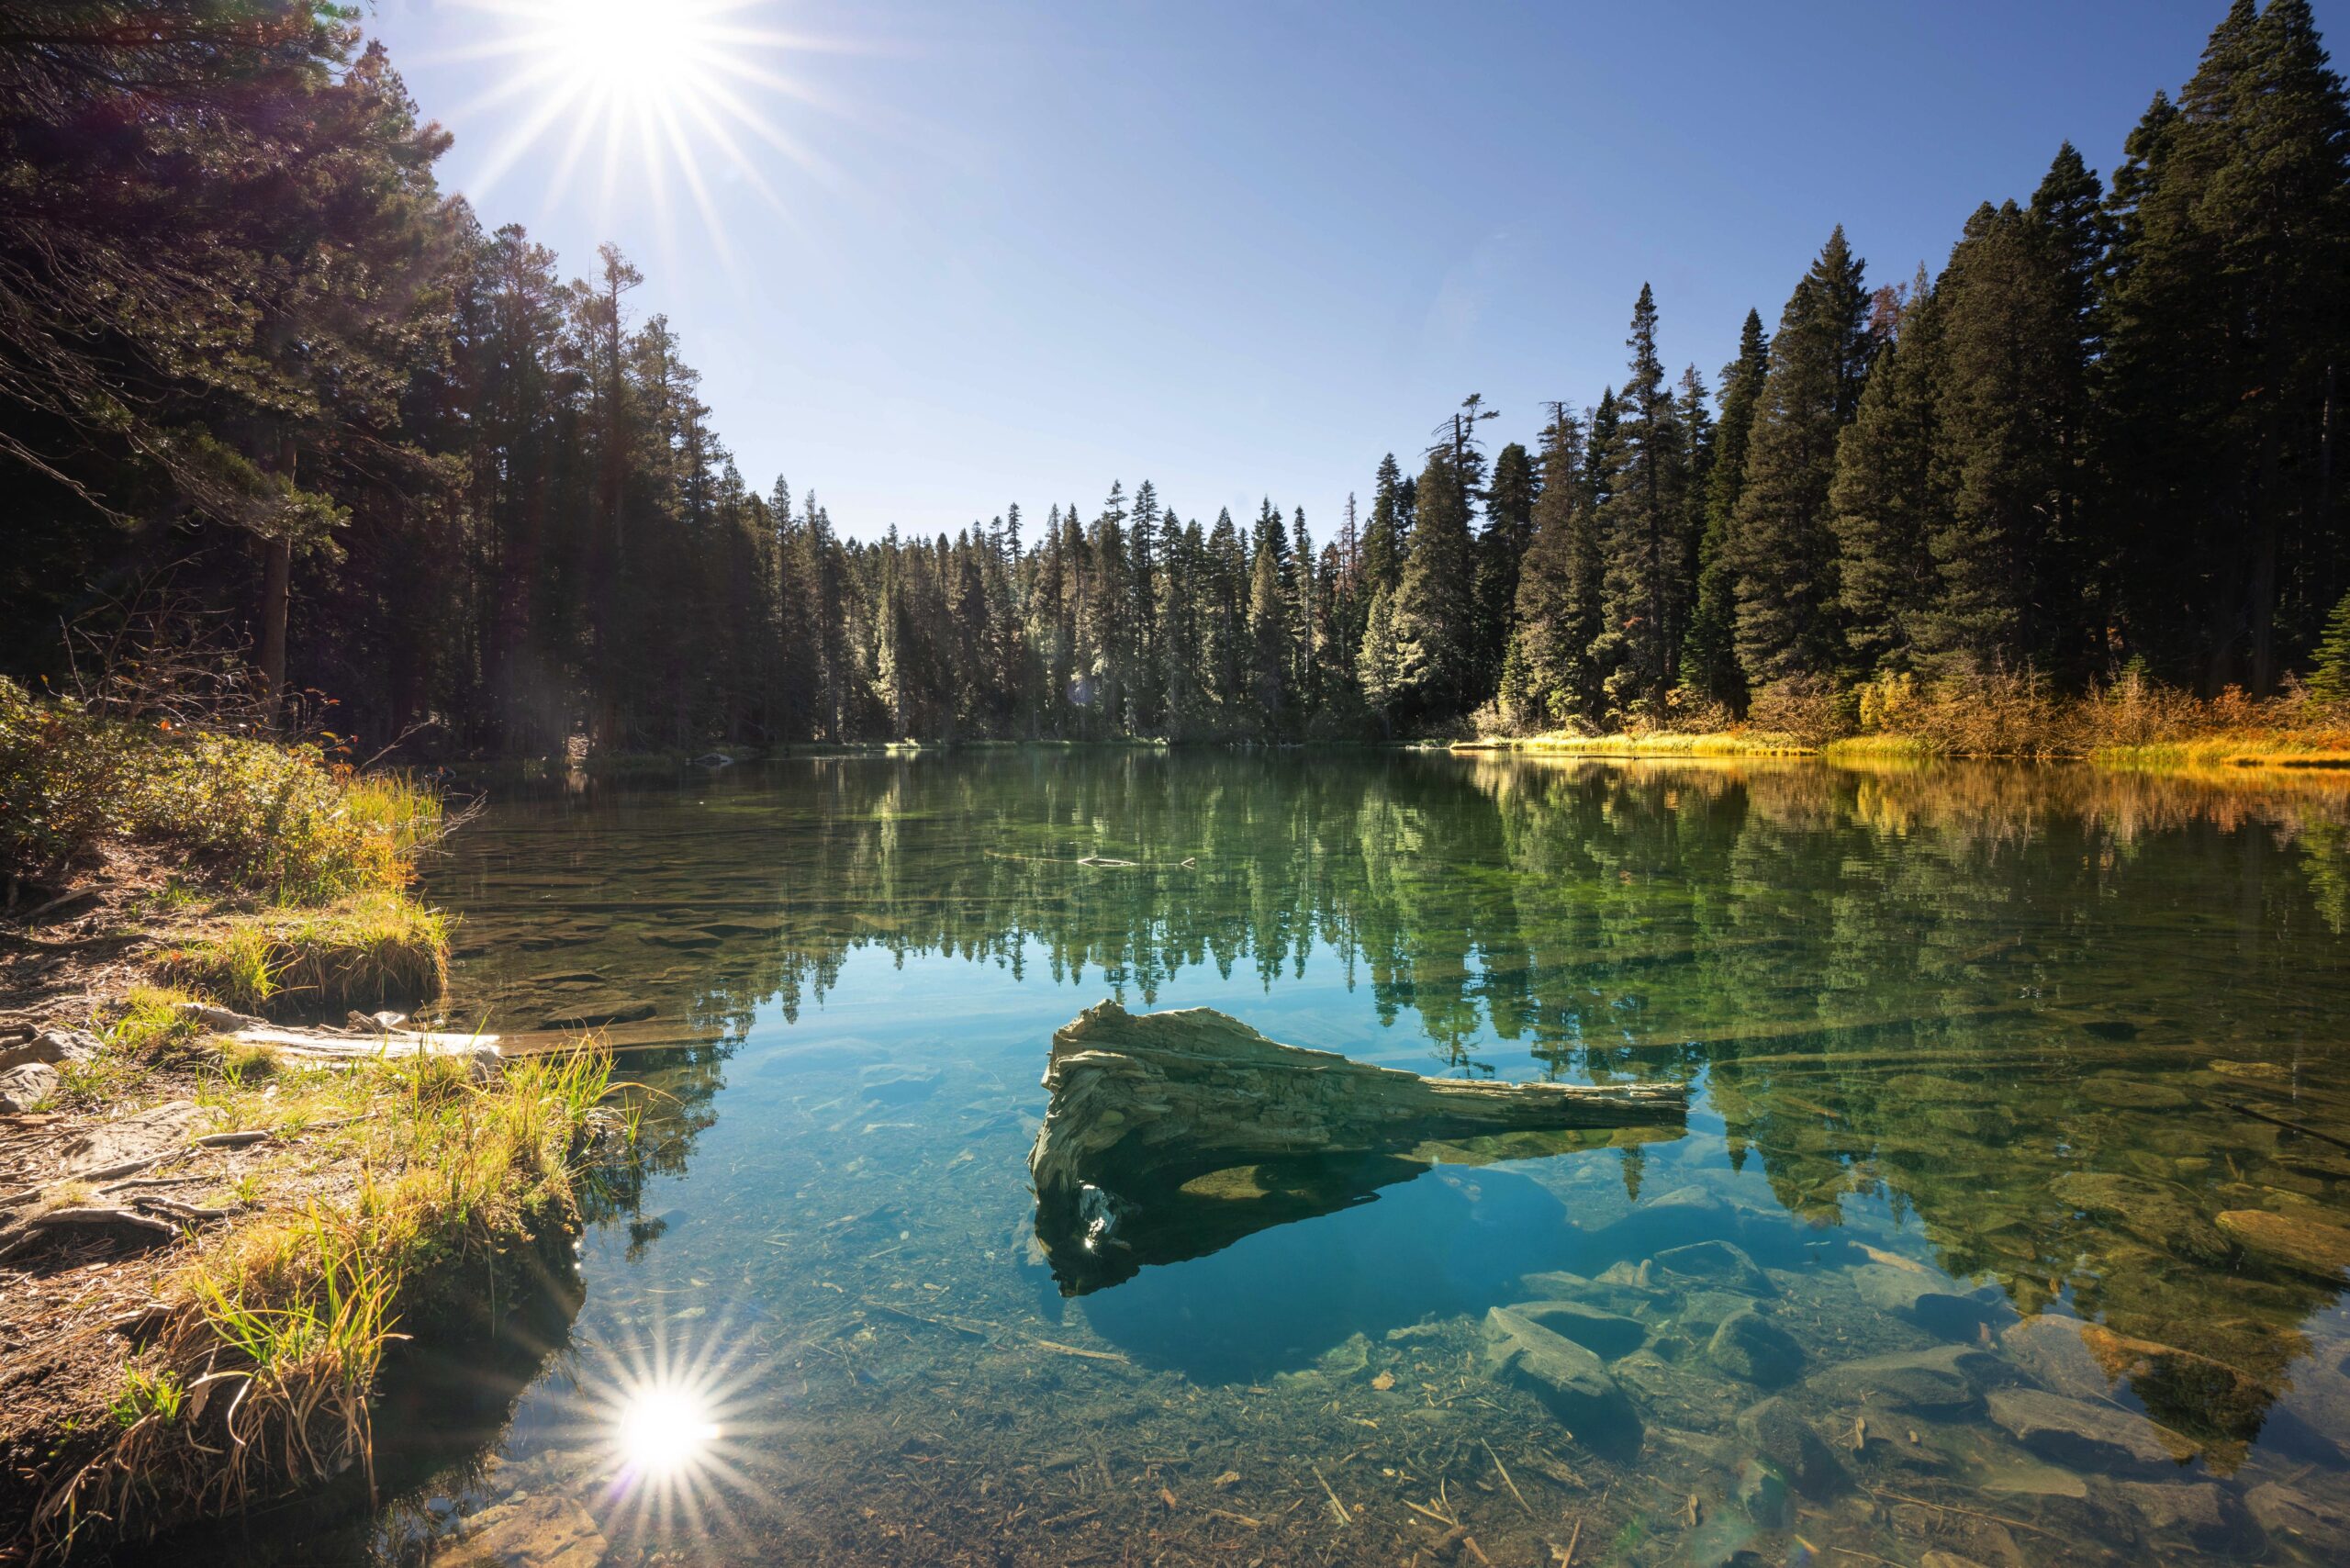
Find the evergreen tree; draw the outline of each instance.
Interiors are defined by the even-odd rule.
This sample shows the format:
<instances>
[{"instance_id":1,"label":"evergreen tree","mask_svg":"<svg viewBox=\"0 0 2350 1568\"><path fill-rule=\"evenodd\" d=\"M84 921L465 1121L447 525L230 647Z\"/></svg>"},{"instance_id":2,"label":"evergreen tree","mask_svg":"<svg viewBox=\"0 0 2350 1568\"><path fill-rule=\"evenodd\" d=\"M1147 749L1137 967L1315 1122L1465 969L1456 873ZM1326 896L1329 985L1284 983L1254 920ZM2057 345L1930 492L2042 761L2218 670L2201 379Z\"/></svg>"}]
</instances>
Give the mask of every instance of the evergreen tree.
<instances>
[{"instance_id":1,"label":"evergreen tree","mask_svg":"<svg viewBox=\"0 0 2350 1568\"><path fill-rule=\"evenodd\" d=\"M1617 711L1660 712L1676 666L1691 576L1685 551L1685 452L1676 409L1656 344L1658 315L1651 290L1644 285L1634 309L1628 345L1632 351L1628 377L1617 398L1623 465L1601 520L1606 566L1603 579L1605 630L1596 644L1610 667L1609 703Z\"/></svg>"},{"instance_id":2,"label":"evergreen tree","mask_svg":"<svg viewBox=\"0 0 2350 1568\"><path fill-rule=\"evenodd\" d=\"M1769 364L1751 431L1746 470L1733 525L1732 556L1738 572L1736 647L1749 685L1830 674L1842 655L1834 615L1836 543L1828 514L1838 437L1855 409L1868 362L1867 294L1863 286L1863 263L1851 252L1840 225L1789 300L1769 351Z\"/></svg>"},{"instance_id":3,"label":"evergreen tree","mask_svg":"<svg viewBox=\"0 0 2350 1568\"><path fill-rule=\"evenodd\" d=\"M2308 684L2311 695L2322 703L2338 706L2350 702L2350 594L2345 594L2329 615L2314 655Z\"/></svg>"},{"instance_id":4,"label":"evergreen tree","mask_svg":"<svg viewBox=\"0 0 2350 1568\"><path fill-rule=\"evenodd\" d=\"M1369 525L1364 533L1362 571L1367 591L1384 586L1392 593L1400 583L1408 543L1407 503L1404 492L1405 481L1392 452L1382 458L1374 481L1374 497Z\"/></svg>"},{"instance_id":5,"label":"evergreen tree","mask_svg":"<svg viewBox=\"0 0 2350 1568\"><path fill-rule=\"evenodd\" d=\"M2236 1L2210 37L2200 65L2175 104L2160 94L2130 139L2109 197L2114 233L2098 377L2109 431L2102 467L2119 486L2114 513L2132 521L2122 608L2127 639L2175 675L2269 690L2282 663L2308 645L2340 589L2341 498L2333 480L2337 386L2349 286L2350 113L2304 0Z\"/></svg>"},{"instance_id":6,"label":"evergreen tree","mask_svg":"<svg viewBox=\"0 0 2350 1568\"><path fill-rule=\"evenodd\" d=\"M1521 563L1534 535L1533 512L1539 487L1532 458L1522 444L1511 442L1497 453L1486 493L1485 525L1476 541L1475 650L1472 678L1472 692L1479 702L1496 691L1514 620Z\"/></svg>"},{"instance_id":7,"label":"evergreen tree","mask_svg":"<svg viewBox=\"0 0 2350 1568\"><path fill-rule=\"evenodd\" d=\"M1587 442L1583 422L1566 403L1555 403L1540 438L1541 487L1533 510L1534 538L1523 561L1516 603L1516 627L1508 655L1502 698L1505 711L1520 728L1548 728L1594 716L1602 697L1591 650L1601 631L1601 591L1605 571L1586 476ZM1612 394L1603 402L1606 419L1614 423Z\"/></svg>"},{"instance_id":8,"label":"evergreen tree","mask_svg":"<svg viewBox=\"0 0 2350 1568\"><path fill-rule=\"evenodd\" d=\"M1930 538L1940 589L1923 624L1928 644L1946 660L1966 669L2049 667L2079 613L2077 580L2052 528L2065 477L2055 408L2077 340L2077 323L2064 297L2055 255L2038 222L2011 202L1996 210L1986 204L1970 220L1935 291L1936 350L1942 362L1935 400L1934 486L1948 510Z\"/></svg>"},{"instance_id":9,"label":"evergreen tree","mask_svg":"<svg viewBox=\"0 0 2350 1568\"><path fill-rule=\"evenodd\" d=\"M1395 593L1382 582L1373 585L1356 666L1357 682L1366 704L1381 720L1383 733L1392 733L1394 717L1409 695L1405 687L1405 666L1395 618Z\"/></svg>"},{"instance_id":10,"label":"evergreen tree","mask_svg":"<svg viewBox=\"0 0 2350 1568\"><path fill-rule=\"evenodd\" d=\"M1261 535L1251 569L1248 628L1252 669L1250 691L1252 716L1259 731L1270 739L1279 734L1286 716L1292 655L1289 607L1281 582L1281 559ZM1281 521L1275 512L1272 521L1277 530Z\"/></svg>"},{"instance_id":11,"label":"evergreen tree","mask_svg":"<svg viewBox=\"0 0 2350 1568\"><path fill-rule=\"evenodd\" d=\"M1758 312L1750 309L1743 325L1738 356L1723 372L1720 417L1715 433L1715 449L1703 496L1703 521L1696 557L1696 584L1690 629L1684 643L1680 679L1700 699L1742 709L1746 687L1737 655L1735 517L1743 487L1751 433L1768 367L1768 342Z\"/></svg>"},{"instance_id":12,"label":"evergreen tree","mask_svg":"<svg viewBox=\"0 0 2350 1568\"><path fill-rule=\"evenodd\" d=\"M1416 714L1442 722L1467 711L1474 629L1474 587L1469 499L1453 456L1463 445L1457 431L1430 452L1418 481L1413 546L1394 597L1393 622L1404 689Z\"/></svg>"},{"instance_id":13,"label":"evergreen tree","mask_svg":"<svg viewBox=\"0 0 2350 1568\"><path fill-rule=\"evenodd\" d=\"M1830 497L1830 525L1839 543L1838 578L1847 649L1860 671L1909 669L1916 662L1923 619L1934 599L1936 566L1930 542L1942 525L1947 508L1935 489L1936 393L1942 372L1940 319L1922 264L1891 341L1881 349L1868 377L1853 420L1839 443Z\"/></svg>"}]
</instances>

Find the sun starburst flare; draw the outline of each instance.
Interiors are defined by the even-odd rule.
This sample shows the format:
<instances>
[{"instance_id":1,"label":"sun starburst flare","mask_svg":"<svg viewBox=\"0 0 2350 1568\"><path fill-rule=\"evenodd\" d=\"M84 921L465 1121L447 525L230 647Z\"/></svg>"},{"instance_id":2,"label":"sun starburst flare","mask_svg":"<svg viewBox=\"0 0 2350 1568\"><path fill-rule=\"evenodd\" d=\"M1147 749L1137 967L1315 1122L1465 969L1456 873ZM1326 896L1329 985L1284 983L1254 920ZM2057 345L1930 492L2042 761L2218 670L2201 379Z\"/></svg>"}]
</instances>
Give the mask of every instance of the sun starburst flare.
<instances>
[{"instance_id":1,"label":"sun starburst flare","mask_svg":"<svg viewBox=\"0 0 2350 1568\"><path fill-rule=\"evenodd\" d=\"M650 1343L590 1350L575 1364L568 1388L558 1388L550 1435L557 1448L594 1453L599 1491L591 1508L613 1540L649 1550L747 1538L734 1508L770 1497L787 1433L757 1392L765 1383L748 1347L756 1341L735 1325L722 1324L705 1336L684 1337L663 1318L655 1321Z\"/></svg>"},{"instance_id":2,"label":"sun starburst flare","mask_svg":"<svg viewBox=\"0 0 2350 1568\"><path fill-rule=\"evenodd\" d=\"M785 207L761 163L769 151L822 180L831 171L775 119L770 106L778 97L828 107L819 94L784 69L791 54L841 46L764 26L777 0L457 0L485 17L484 37L448 57L497 63L501 69L498 83L450 117L460 129L471 118L513 103L524 106L466 185L477 201L536 148L552 143L557 151L543 200L553 207L588 173L606 214L623 199L647 195L663 220L672 218L673 178L685 186L722 258L729 253L711 175L730 173L780 212Z\"/></svg>"}]
</instances>

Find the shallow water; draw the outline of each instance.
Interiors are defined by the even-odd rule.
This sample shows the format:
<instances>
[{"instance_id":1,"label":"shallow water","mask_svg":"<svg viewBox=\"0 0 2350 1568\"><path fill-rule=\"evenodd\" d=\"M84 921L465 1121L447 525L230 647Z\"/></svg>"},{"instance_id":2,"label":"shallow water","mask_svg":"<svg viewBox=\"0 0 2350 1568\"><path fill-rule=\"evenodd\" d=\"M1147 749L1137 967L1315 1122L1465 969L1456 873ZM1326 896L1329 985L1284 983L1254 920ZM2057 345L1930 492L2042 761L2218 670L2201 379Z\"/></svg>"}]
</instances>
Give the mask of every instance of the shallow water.
<instances>
[{"instance_id":1,"label":"shallow water","mask_svg":"<svg viewBox=\"0 0 2350 1568\"><path fill-rule=\"evenodd\" d=\"M644 1114L645 1170L612 1180L569 1280L518 1320L500 1383L474 1365L385 1416L388 1504L362 1528L283 1544L306 1556L448 1562L1549 1563L2335 1562L2350 1557L2350 1335L2333 1245L2349 1184L2350 790L2322 778L2244 788L2014 767L1857 773L1814 764L1624 766L1438 756L1037 752L801 761L500 803L464 834L429 890L463 915L453 1013L511 1030L607 1020ZM1424 1175L1283 1210L1304 1215L1086 1294L1064 1297L1035 1249L1025 1169L1050 1032L1106 995L1135 1008L1214 1005L1283 1040L1416 1071L1692 1083L1686 1132L1460 1146ZM1562 1394L1536 1376L1544 1327L1588 1344L1619 1396Z\"/></svg>"}]
</instances>

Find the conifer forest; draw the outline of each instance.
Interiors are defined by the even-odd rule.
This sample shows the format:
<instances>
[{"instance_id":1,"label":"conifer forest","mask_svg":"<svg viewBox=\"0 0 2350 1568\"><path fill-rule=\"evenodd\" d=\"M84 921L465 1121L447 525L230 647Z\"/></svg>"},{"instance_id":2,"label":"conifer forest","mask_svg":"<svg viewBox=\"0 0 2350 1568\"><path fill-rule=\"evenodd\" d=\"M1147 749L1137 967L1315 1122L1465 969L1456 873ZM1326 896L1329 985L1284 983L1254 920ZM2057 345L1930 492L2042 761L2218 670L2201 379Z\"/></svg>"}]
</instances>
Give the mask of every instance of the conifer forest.
<instances>
[{"instance_id":1,"label":"conifer forest","mask_svg":"<svg viewBox=\"0 0 2350 1568\"><path fill-rule=\"evenodd\" d=\"M1946 681L2000 672L2078 694L2135 672L2199 692L2268 695L2307 677L2345 590L2343 364L2350 340L2350 104L2304 0L2236 0L2177 90L2154 91L2114 169L2057 146L2035 189L1988 193L1936 265L1864 262L1839 227L1782 300L1756 300L1728 365L1668 365L1657 336L1674 302L1644 287L1627 306L1621 364L1559 366L1558 400L1532 409L1432 398L1425 429L1363 431L1362 488L1333 514L1268 496L1252 515L1204 514L1152 484L1147 454L1092 497L973 498L973 521L953 533L847 535L825 510L822 451L788 476L740 472L677 332L635 303L643 274L618 250L565 258L435 185L447 134L420 117L386 53L324 4L106 0L0 6L0 450L11 502L0 519L0 664L26 678L64 674L71 637L172 604L246 655L265 688L333 697L340 726L386 738L428 720L470 754L542 754L579 734L614 752L909 738L1293 742L1758 718L1889 677Z\"/></svg>"}]
</instances>

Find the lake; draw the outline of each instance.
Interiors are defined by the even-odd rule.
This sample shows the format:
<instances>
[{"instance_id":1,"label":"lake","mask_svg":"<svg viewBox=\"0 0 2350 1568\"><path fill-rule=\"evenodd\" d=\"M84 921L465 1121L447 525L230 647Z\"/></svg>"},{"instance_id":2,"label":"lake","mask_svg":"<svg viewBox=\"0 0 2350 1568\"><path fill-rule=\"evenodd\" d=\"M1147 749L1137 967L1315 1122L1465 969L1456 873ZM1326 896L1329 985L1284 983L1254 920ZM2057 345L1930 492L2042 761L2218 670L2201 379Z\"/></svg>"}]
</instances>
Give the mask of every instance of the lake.
<instances>
[{"instance_id":1,"label":"lake","mask_svg":"<svg viewBox=\"0 0 2350 1568\"><path fill-rule=\"evenodd\" d=\"M2011 765L1855 771L1818 763L1614 764L1407 754L1017 750L799 760L503 798L455 841L428 890L462 917L452 1015L517 1033L594 1025L622 1047L643 1163L600 1181L575 1276L557 1269L490 1356L422 1344L378 1428L385 1506L362 1527L300 1540L304 1555L403 1562L965 1563L1996 1563L2342 1561L2350 1551L2350 1321L2340 1305L2350 1171L2350 780L2266 774L2214 782ZM1374 1182L1242 1169L1192 1190L1214 1238L1102 1282L1068 1282L1039 1253L1026 1170L1052 1031L1108 996L1135 1011L1211 1005L1286 1042L1426 1074L1690 1084L1687 1124L1461 1143Z\"/></svg>"}]
</instances>

